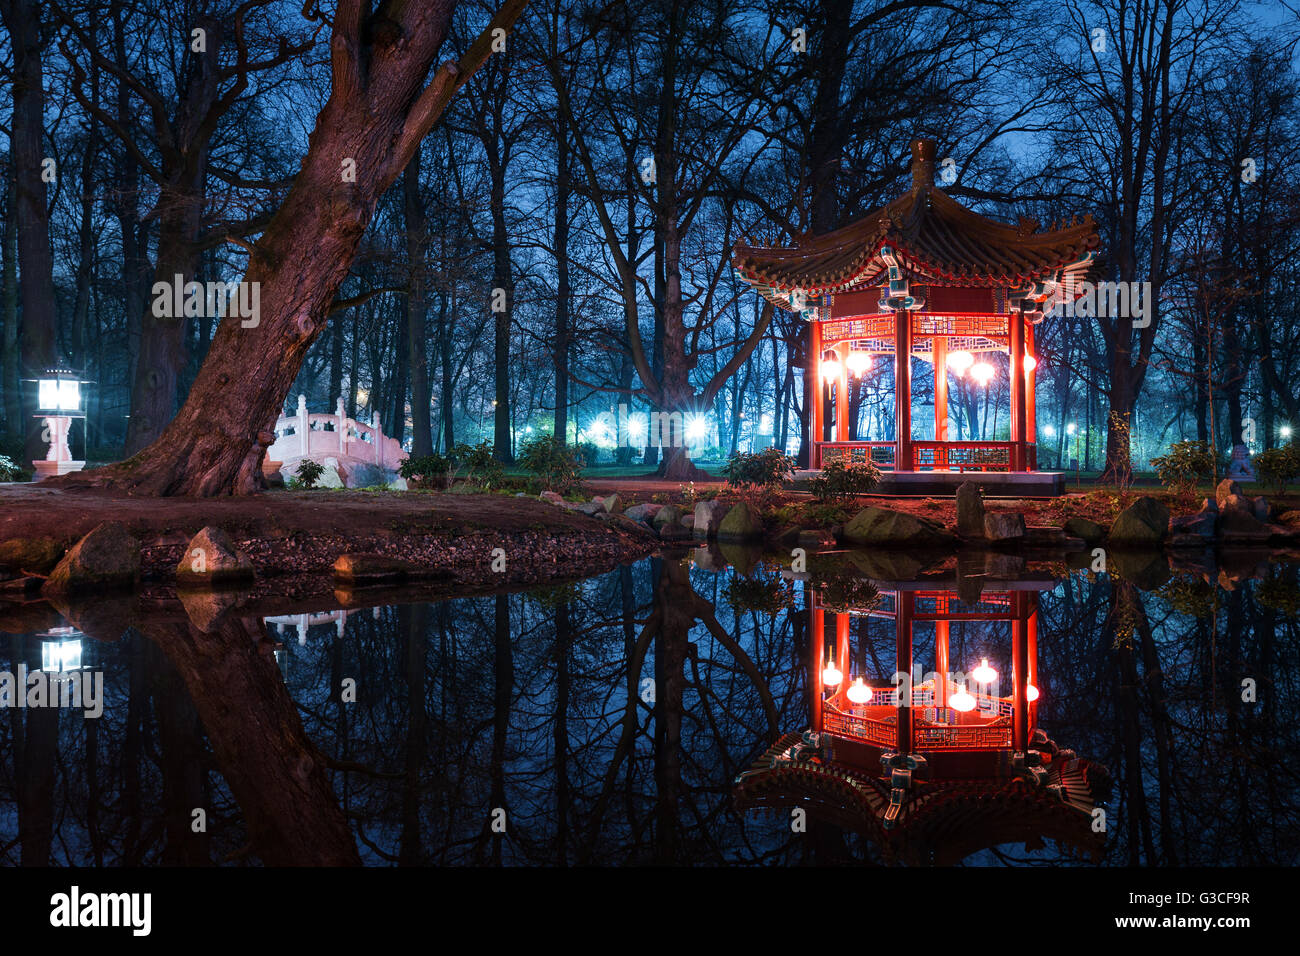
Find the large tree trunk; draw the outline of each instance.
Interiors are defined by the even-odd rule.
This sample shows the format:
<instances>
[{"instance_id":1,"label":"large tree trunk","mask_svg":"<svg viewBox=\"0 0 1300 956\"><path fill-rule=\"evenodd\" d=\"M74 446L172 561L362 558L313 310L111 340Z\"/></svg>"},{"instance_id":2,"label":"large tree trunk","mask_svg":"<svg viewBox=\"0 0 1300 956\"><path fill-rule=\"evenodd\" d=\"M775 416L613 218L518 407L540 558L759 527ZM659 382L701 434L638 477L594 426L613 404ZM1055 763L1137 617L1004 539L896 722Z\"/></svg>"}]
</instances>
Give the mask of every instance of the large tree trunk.
<instances>
[{"instance_id":1,"label":"large tree trunk","mask_svg":"<svg viewBox=\"0 0 1300 956\"><path fill-rule=\"evenodd\" d=\"M2 246L0 257L3 261L3 337L0 344L0 391L3 395L6 444L15 448L23 443L25 430L23 425L20 399L18 300L19 296L17 268L17 234L15 214L16 196L11 178L6 179Z\"/></svg>"},{"instance_id":2,"label":"large tree trunk","mask_svg":"<svg viewBox=\"0 0 1300 956\"><path fill-rule=\"evenodd\" d=\"M270 429L312 343L325 328L337 290L346 276L380 196L394 182L459 85L490 56L492 28L512 26L527 0L508 0L457 65L445 64L426 88L425 80L447 33L453 6L450 0L420 4L387 4L363 26L365 3L343 0L336 11L331 42L333 89L310 139L310 147L287 198L253 249L244 281L260 285L260 313L255 322L230 315L222 321L185 404L159 439L141 453L115 466L59 479L66 484L106 484L144 494L204 496L251 493L264 486L260 465L274 436Z\"/></svg>"},{"instance_id":3,"label":"large tree trunk","mask_svg":"<svg viewBox=\"0 0 1300 956\"><path fill-rule=\"evenodd\" d=\"M553 359L555 372L555 392L554 435L560 442L567 442L569 391L569 368L568 359L570 316L570 275L568 254L569 222L569 204L572 190L568 162L569 138L567 123L561 110L556 122L557 175L554 228L554 252L556 259L557 276Z\"/></svg>"},{"instance_id":4,"label":"large tree trunk","mask_svg":"<svg viewBox=\"0 0 1300 956\"><path fill-rule=\"evenodd\" d=\"M56 322L46 183L44 178L43 117L44 103L40 9L35 0L0 0L0 14L10 35L13 52L13 101L10 143L15 173L17 244L20 267L19 285L22 304L20 355L22 378L32 379L57 363L56 344ZM44 459L46 448L40 419L34 415L36 403L35 386L28 382L20 415L24 416L24 459Z\"/></svg>"},{"instance_id":5,"label":"large tree trunk","mask_svg":"<svg viewBox=\"0 0 1300 956\"><path fill-rule=\"evenodd\" d=\"M410 267L409 290L406 299L412 421L412 457L430 456L433 449L430 408L431 394L428 371L426 318L428 306L425 273L425 257L427 221L419 193L421 154L418 148L404 174L403 189L408 260Z\"/></svg>"}]
</instances>

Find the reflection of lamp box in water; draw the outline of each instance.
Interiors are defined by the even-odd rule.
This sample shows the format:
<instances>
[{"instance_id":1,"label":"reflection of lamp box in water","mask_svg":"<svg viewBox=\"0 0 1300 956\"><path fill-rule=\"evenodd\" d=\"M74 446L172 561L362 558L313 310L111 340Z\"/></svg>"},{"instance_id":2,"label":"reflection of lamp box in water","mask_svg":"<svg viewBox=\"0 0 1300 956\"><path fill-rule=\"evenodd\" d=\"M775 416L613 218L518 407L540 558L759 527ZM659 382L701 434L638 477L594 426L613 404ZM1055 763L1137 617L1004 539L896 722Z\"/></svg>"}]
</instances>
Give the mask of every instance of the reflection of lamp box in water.
<instances>
[{"instance_id":1,"label":"reflection of lamp box in water","mask_svg":"<svg viewBox=\"0 0 1300 956\"><path fill-rule=\"evenodd\" d=\"M958 600L955 587L929 582L894 582L872 606L827 608L814 590L810 599L811 630L809 672L812 729L783 736L736 782L738 807L803 807L811 814L865 834L888 854L916 862L957 862L979 848L1016 841L1037 843L1046 835L1098 855L1105 838L1092 829L1092 809L1109 782L1105 769L1059 748L1037 726L1037 688L1038 582L1002 582L971 605ZM855 655L852 637L868 641L879 622L891 622L895 656L892 673L854 673L854 663L878 658L860 647ZM979 656L970 661L949 661L952 627L959 628L959 645ZM1010 694L1001 694L1001 675L1010 675Z\"/></svg>"},{"instance_id":2,"label":"reflection of lamp box in water","mask_svg":"<svg viewBox=\"0 0 1300 956\"><path fill-rule=\"evenodd\" d=\"M83 669L83 653L82 632L72 627L56 627L41 633L42 671L54 674L66 674Z\"/></svg>"}]
</instances>

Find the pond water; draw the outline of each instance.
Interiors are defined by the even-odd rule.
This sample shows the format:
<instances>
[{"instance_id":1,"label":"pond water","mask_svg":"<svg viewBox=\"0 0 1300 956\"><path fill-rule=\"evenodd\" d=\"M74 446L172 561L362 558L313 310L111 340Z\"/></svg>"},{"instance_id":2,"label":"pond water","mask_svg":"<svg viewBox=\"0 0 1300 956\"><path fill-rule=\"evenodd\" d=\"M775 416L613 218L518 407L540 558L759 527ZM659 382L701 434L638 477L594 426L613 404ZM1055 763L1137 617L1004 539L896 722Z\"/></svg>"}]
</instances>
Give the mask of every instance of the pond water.
<instances>
[{"instance_id":1,"label":"pond water","mask_svg":"<svg viewBox=\"0 0 1300 956\"><path fill-rule=\"evenodd\" d=\"M9 614L2 669L21 687L44 667L55 697L78 677L83 706L22 706L11 692L0 715L0 862L84 866L280 862L433 865L960 863L967 865L1247 865L1300 863L1300 783L1297 566L1269 563L1255 579L1177 573L1157 585L1052 564L1006 569L940 565L895 581L848 555L822 557L805 572L741 558L736 567L695 552L651 559L573 584L529 592L366 607L363 593L318 607L156 599ZM912 626L908 640L920 700L914 721L936 733L965 719L934 705L933 674L974 668L985 657L1000 676L1024 672L1038 694L1021 729L1015 676L1002 680L980 734L1033 732L1036 749L1055 753L1054 769L1091 766L1089 803L1077 807L1004 755L985 765L931 754L894 826L881 823L896 779L859 762L852 794L813 773L854 757L844 748L768 753L834 710L817 684L829 652L838 647L843 689L860 675L886 697L899 665L902 608ZM757 764L768 772L760 796L736 785ZM876 727L888 752L898 718L880 707ZM946 777L949 810L921 811Z\"/></svg>"}]
</instances>

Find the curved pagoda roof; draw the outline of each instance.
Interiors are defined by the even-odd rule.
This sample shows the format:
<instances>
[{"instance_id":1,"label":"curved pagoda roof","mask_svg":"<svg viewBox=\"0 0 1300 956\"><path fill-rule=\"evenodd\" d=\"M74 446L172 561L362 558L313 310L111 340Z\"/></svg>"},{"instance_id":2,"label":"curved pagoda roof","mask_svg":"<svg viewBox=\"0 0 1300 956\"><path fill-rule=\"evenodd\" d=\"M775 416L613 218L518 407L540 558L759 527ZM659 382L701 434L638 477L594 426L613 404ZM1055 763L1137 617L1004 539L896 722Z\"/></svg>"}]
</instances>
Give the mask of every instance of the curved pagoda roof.
<instances>
[{"instance_id":1,"label":"curved pagoda roof","mask_svg":"<svg viewBox=\"0 0 1300 956\"><path fill-rule=\"evenodd\" d=\"M1070 289L1088 273L1101 243L1092 216L1041 232L1035 221L1023 217L1017 225L1006 224L971 211L933 185L935 143L921 139L913 144L912 187L908 193L838 230L807 238L794 248L767 248L736 244L732 263L739 274L773 302L793 311L792 293L813 296L881 286L889 282L889 252L905 278L919 284L971 287L1000 287L1040 301L1058 284Z\"/></svg>"}]
</instances>

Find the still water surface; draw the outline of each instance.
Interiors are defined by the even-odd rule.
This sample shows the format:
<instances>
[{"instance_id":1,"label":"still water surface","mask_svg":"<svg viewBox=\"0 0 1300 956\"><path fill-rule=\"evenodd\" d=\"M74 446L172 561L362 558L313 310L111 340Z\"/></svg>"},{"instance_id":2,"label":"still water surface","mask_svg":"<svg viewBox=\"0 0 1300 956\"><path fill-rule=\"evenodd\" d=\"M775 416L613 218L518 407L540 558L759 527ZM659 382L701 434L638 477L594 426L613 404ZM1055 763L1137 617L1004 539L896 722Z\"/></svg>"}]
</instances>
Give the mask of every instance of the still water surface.
<instances>
[{"instance_id":1,"label":"still water surface","mask_svg":"<svg viewBox=\"0 0 1300 956\"><path fill-rule=\"evenodd\" d=\"M371 865L729 864L753 866L934 861L881 845L872 827L814 810L799 826L788 810L738 809L735 782L777 739L810 726L821 647L834 644L834 628L809 611L813 596L848 613L846 676L889 681L898 647L888 588L852 562L822 563L809 576L742 561L745 569L688 558L653 558L574 584L539 591L348 609L243 607L155 601L115 618L104 606L17 618L27 630L6 634L2 670L102 672L102 715L91 720L76 709L7 706L0 714L0 862L86 866L361 862ZM1005 830L969 817L961 838L964 865L1247 865L1300 863L1300 695L1297 566L1269 564L1259 579L1211 584L1190 573L1144 586L1063 566L1019 575L1037 610L1036 725L1058 746L1108 769L1104 827L1088 854L1050 834L994 843ZM946 626L950 668L972 667L986 656L1002 675L1015 669L1008 623L957 614ZM997 575L967 575L962 595L942 570L916 587L949 592L944 608L996 606ZM934 668L935 626L912 636L919 671ZM819 645L813 626L831 628Z\"/></svg>"}]
</instances>

